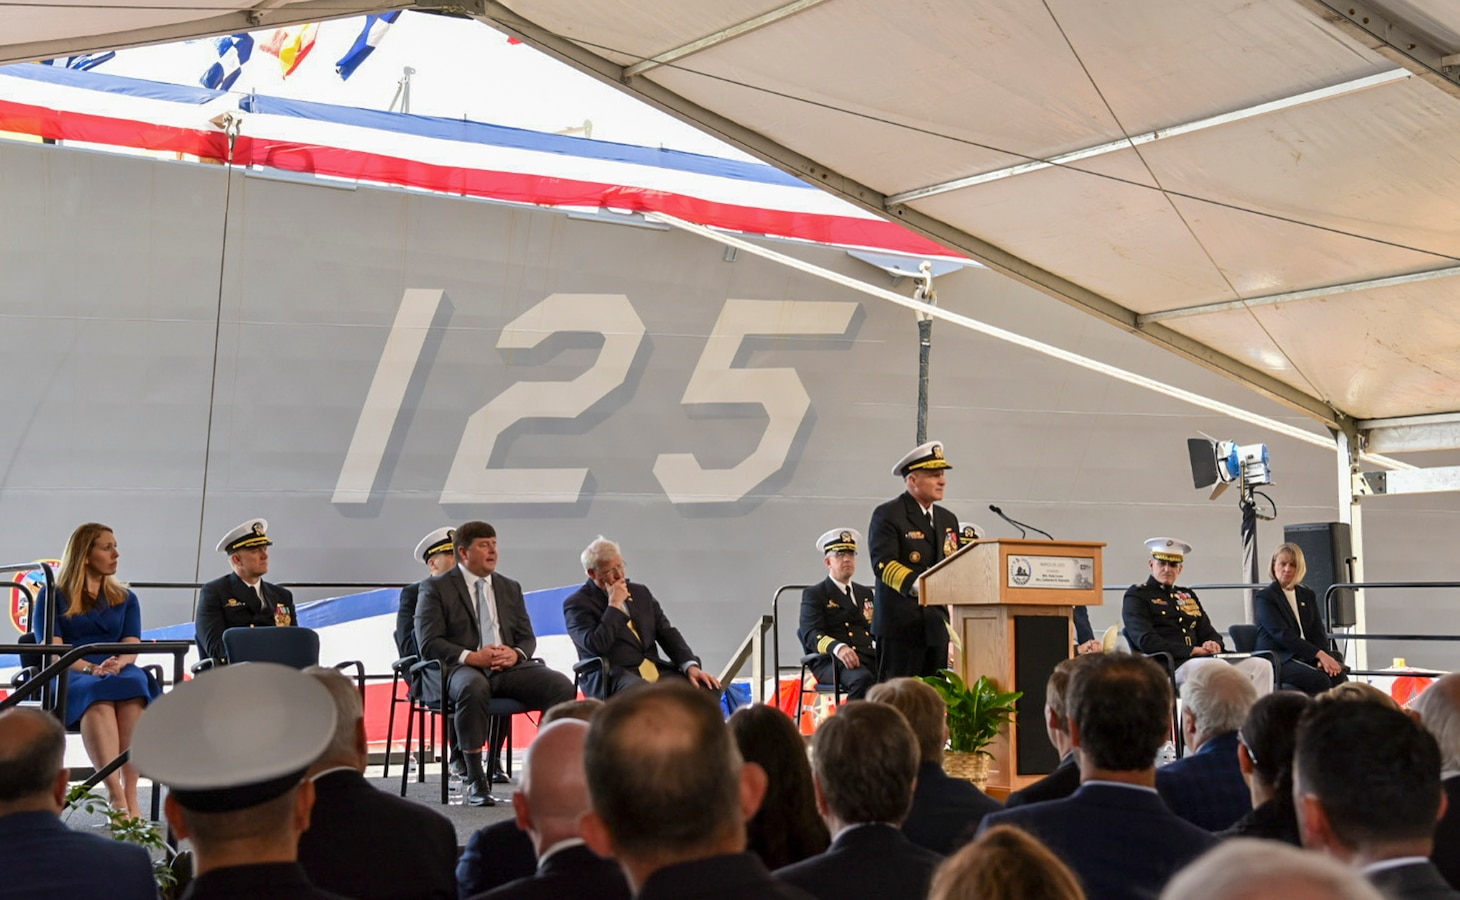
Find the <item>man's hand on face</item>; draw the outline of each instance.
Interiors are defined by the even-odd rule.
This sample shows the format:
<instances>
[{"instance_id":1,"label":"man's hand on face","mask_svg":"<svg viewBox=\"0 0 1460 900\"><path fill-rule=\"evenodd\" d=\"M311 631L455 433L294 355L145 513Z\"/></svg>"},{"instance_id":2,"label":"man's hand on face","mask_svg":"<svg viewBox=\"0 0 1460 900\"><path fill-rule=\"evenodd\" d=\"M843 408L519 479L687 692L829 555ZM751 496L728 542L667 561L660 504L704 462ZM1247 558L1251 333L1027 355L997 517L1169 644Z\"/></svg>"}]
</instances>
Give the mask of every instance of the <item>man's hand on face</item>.
<instances>
[{"instance_id":1,"label":"man's hand on face","mask_svg":"<svg viewBox=\"0 0 1460 900\"><path fill-rule=\"evenodd\" d=\"M627 579L620 575L616 580L606 585L605 589L608 595L610 605L622 611L626 611L625 605L630 596Z\"/></svg>"}]
</instances>

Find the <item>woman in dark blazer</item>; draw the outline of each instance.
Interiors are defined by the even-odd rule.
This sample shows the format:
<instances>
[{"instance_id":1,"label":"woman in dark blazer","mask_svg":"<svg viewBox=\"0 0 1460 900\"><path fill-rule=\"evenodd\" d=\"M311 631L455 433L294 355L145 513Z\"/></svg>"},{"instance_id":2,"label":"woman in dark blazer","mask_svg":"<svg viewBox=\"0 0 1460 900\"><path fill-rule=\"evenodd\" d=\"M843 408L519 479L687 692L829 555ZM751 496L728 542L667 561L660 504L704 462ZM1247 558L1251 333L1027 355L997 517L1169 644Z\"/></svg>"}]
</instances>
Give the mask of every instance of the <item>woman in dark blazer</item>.
<instances>
[{"instance_id":1,"label":"woman in dark blazer","mask_svg":"<svg viewBox=\"0 0 1460 900\"><path fill-rule=\"evenodd\" d=\"M1323 626L1318 603L1313 591L1300 583L1307 569L1302 549L1292 543L1283 543L1275 551L1270 562L1270 573L1275 580L1254 596L1254 616L1258 631L1255 649L1273 651L1280 664L1280 682L1297 688L1310 695L1318 694L1345 680L1341 659L1329 647L1329 638Z\"/></svg>"}]
</instances>

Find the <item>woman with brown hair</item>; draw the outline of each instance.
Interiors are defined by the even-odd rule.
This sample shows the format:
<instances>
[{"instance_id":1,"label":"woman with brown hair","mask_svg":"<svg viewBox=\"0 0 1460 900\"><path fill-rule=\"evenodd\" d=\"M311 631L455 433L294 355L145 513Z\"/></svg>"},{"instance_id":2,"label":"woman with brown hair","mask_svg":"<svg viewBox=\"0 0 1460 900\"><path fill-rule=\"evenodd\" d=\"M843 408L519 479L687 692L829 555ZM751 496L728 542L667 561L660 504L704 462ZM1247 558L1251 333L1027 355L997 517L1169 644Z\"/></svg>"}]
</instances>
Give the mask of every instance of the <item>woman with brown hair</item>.
<instances>
[{"instance_id":1,"label":"woman with brown hair","mask_svg":"<svg viewBox=\"0 0 1460 900\"><path fill-rule=\"evenodd\" d=\"M760 808L748 823L748 849L760 857L768 869L775 870L825 851L831 842L828 829L818 814L810 765L804 740L789 716L776 707L765 704L754 704L737 710L727 722L744 761L759 765L768 777L768 787Z\"/></svg>"},{"instance_id":2,"label":"woman with brown hair","mask_svg":"<svg viewBox=\"0 0 1460 900\"><path fill-rule=\"evenodd\" d=\"M63 553L56 588L56 622L53 643L76 645L140 642L141 623L139 602L135 594L115 578L119 560L118 541L109 526L87 522L73 532ZM135 656L97 653L73 663L68 677L67 728L79 727L88 757L98 770L131 746L132 731L146 704L162 693L154 678L135 665ZM105 779L109 802L133 816L140 815L135 768L128 764ZM35 624L45 621L47 598L43 592L37 601Z\"/></svg>"},{"instance_id":3,"label":"woman with brown hair","mask_svg":"<svg viewBox=\"0 0 1460 900\"><path fill-rule=\"evenodd\" d=\"M1042 843L1021 829L1005 825L992 827L943 862L934 876L927 900L1085 900L1085 895L1075 875Z\"/></svg>"}]
</instances>

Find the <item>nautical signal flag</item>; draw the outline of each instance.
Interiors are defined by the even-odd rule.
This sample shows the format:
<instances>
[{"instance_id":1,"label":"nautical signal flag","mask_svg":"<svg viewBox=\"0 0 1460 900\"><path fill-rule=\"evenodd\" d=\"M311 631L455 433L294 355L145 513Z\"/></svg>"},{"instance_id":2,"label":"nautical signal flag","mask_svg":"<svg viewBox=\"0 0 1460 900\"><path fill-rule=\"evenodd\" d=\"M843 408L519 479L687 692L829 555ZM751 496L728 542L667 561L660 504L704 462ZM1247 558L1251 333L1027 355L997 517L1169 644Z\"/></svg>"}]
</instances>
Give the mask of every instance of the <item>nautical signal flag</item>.
<instances>
[{"instance_id":1,"label":"nautical signal flag","mask_svg":"<svg viewBox=\"0 0 1460 900\"><path fill-rule=\"evenodd\" d=\"M283 75L286 78L295 71L314 47L319 25L312 23L305 25L276 29L271 36L259 44L259 49L279 59Z\"/></svg>"},{"instance_id":2,"label":"nautical signal flag","mask_svg":"<svg viewBox=\"0 0 1460 900\"><path fill-rule=\"evenodd\" d=\"M336 64L336 70L342 80L348 79L355 71L371 54L400 15L401 11L397 10L380 15L369 15L361 32L349 50Z\"/></svg>"},{"instance_id":3,"label":"nautical signal flag","mask_svg":"<svg viewBox=\"0 0 1460 900\"><path fill-rule=\"evenodd\" d=\"M203 86L212 89L229 90L241 73L242 66L249 60L254 46L254 39L247 32L215 38L212 42L217 51L218 59L204 73L199 80Z\"/></svg>"}]
</instances>

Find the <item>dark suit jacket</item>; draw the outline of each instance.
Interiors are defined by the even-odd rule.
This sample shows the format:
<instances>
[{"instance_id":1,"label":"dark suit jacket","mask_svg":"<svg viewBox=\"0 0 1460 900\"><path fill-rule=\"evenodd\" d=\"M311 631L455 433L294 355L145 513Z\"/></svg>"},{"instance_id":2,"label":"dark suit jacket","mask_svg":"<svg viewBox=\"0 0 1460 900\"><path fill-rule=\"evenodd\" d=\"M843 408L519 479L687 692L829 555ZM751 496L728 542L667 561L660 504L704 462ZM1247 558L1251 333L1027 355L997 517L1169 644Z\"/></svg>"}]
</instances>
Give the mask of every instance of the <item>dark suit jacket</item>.
<instances>
[{"instance_id":1,"label":"dark suit jacket","mask_svg":"<svg viewBox=\"0 0 1460 900\"><path fill-rule=\"evenodd\" d=\"M419 656L419 647L416 641L414 626L415 612L417 607L420 582L409 584L401 589L394 635L398 654L402 658L410 656Z\"/></svg>"},{"instance_id":2,"label":"dark suit jacket","mask_svg":"<svg viewBox=\"0 0 1460 900\"><path fill-rule=\"evenodd\" d=\"M449 668L456 665L463 651L475 651L483 645L476 614L476 604L459 565L419 583L419 595L415 616L415 636L422 658L441 660ZM503 644L517 650L522 660L530 659L536 651L536 640L519 583L497 572L490 577L495 600L496 614Z\"/></svg>"},{"instance_id":3,"label":"dark suit jacket","mask_svg":"<svg viewBox=\"0 0 1460 900\"><path fill-rule=\"evenodd\" d=\"M719 856L666 866L653 873L641 887L635 900L765 900L770 897L785 900L811 900L810 895L792 886L774 879L757 856L749 852Z\"/></svg>"},{"instance_id":4,"label":"dark suit jacket","mask_svg":"<svg viewBox=\"0 0 1460 900\"><path fill-rule=\"evenodd\" d=\"M1390 900L1453 900L1460 897L1460 893L1450 887L1432 863L1426 861L1383 869L1367 875L1370 882Z\"/></svg>"},{"instance_id":5,"label":"dark suit jacket","mask_svg":"<svg viewBox=\"0 0 1460 900\"><path fill-rule=\"evenodd\" d=\"M309 828L299 841L299 861L314 886L360 900L453 900L457 895L453 871L456 860L456 836L454 826L442 815L426 807L380 791L351 769L324 774L315 781L316 797Z\"/></svg>"},{"instance_id":6,"label":"dark suit jacket","mask_svg":"<svg viewBox=\"0 0 1460 900\"><path fill-rule=\"evenodd\" d=\"M182 896L182 900L238 900L268 897L272 900L347 900L337 894L320 889L310 883L299 865L295 863L264 863L215 869L199 875L190 883Z\"/></svg>"},{"instance_id":7,"label":"dark suit jacket","mask_svg":"<svg viewBox=\"0 0 1460 900\"><path fill-rule=\"evenodd\" d=\"M577 845L553 852L534 875L522 878L477 896L471 900L567 900L572 897L587 900L630 900L630 890L620 867L614 860L601 858L585 846Z\"/></svg>"},{"instance_id":8,"label":"dark suit jacket","mask_svg":"<svg viewBox=\"0 0 1460 900\"><path fill-rule=\"evenodd\" d=\"M1231 732L1208 739L1197 751L1158 769L1156 773L1156 788L1169 809L1183 819L1211 832L1221 831L1230 827L1252 810L1250 791L1242 776L1237 756L1237 733Z\"/></svg>"},{"instance_id":9,"label":"dark suit jacket","mask_svg":"<svg viewBox=\"0 0 1460 900\"><path fill-rule=\"evenodd\" d=\"M1011 809L1029 804L1068 797L1080 787L1080 772L1077 753L1071 751L1060 762L1055 770L1041 779L1020 790L1012 792L1005 800L1004 808Z\"/></svg>"},{"instance_id":10,"label":"dark suit jacket","mask_svg":"<svg viewBox=\"0 0 1460 900\"><path fill-rule=\"evenodd\" d=\"M1154 900L1176 872L1217 843L1215 836L1171 814L1154 791L1109 783L1086 783L1070 797L994 813L985 817L980 831L999 825L1012 825L1031 832L1074 871L1092 900Z\"/></svg>"},{"instance_id":11,"label":"dark suit jacket","mask_svg":"<svg viewBox=\"0 0 1460 900\"><path fill-rule=\"evenodd\" d=\"M63 897L91 897L112 900L157 900L158 895L148 854L139 847L68 828L56 814L47 812L20 812L0 817L0 847L8 861L0 885L0 897L4 900L52 900Z\"/></svg>"},{"instance_id":12,"label":"dark suit jacket","mask_svg":"<svg viewBox=\"0 0 1460 900\"><path fill-rule=\"evenodd\" d=\"M256 592L233 572L203 585L200 591L195 618L195 638L202 658L225 659L222 635L230 627L273 626L277 624L297 625L298 622L291 591L266 582L261 582L268 606L261 603ZM287 618L287 622L279 622L280 617Z\"/></svg>"},{"instance_id":13,"label":"dark suit jacket","mask_svg":"<svg viewBox=\"0 0 1460 900\"><path fill-rule=\"evenodd\" d=\"M1439 822L1435 832L1434 847L1431 858L1447 881L1453 888L1460 889L1460 776L1453 775L1445 778L1443 784L1448 800L1448 807L1445 815Z\"/></svg>"},{"instance_id":14,"label":"dark suit jacket","mask_svg":"<svg viewBox=\"0 0 1460 900\"><path fill-rule=\"evenodd\" d=\"M1258 631L1255 649L1273 651L1280 664L1296 657L1299 661L1312 664L1320 650L1328 651L1329 639L1323 627L1319 606L1313 591L1302 584L1295 585L1295 593L1300 615L1296 618L1279 584L1275 581L1255 594L1253 604L1253 612Z\"/></svg>"},{"instance_id":15,"label":"dark suit jacket","mask_svg":"<svg viewBox=\"0 0 1460 900\"><path fill-rule=\"evenodd\" d=\"M517 880L531 877L536 871L536 854L530 837L518 828L514 819L510 818L476 830L468 839L456 867L456 880L459 896L464 898L485 892Z\"/></svg>"},{"instance_id":16,"label":"dark suit jacket","mask_svg":"<svg viewBox=\"0 0 1460 900\"><path fill-rule=\"evenodd\" d=\"M914 594L917 576L957 549L959 529L956 515L935 503L933 510L935 528L931 530L920 506L910 493L906 493L878 506L873 512L869 528L869 543L873 569L876 576L873 633L884 639L900 639L904 644L946 640L946 619L940 615L925 616Z\"/></svg>"},{"instance_id":17,"label":"dark suit jacket","mask_svg":"<svg viewBox=\"0 0 1460 900\"><path fill-rule=\"evenodd\" d=\"M949 777L938 764L922 763L919 768L911 809L902 826L902 832L910 840L938 854L947 855L971 840L983 818L988 814L1002 810L1001 805L969 782Z\"/></svg>"},{"instance_id":18,"label":"dark suit jacket","mask_svg":"<svg viewBox=\"0 0 1460 900\"><path fill-rule=\"evenodd\" d=\"M646 585L635 582L629 584L630 598L627 603L628 615L610 606L607 594L590 579L564 601L563 609L566 627L580 658L606 657L610 666L610 679L624 671L634 672L646 658L662 669L682 670L689 662L699 665L699 661L678 630L670 623L661 606ZM601 684L601 673L595 668L583 676L583 689L586 697L605 697L607 686ZM638 633L637 638L629 627L630 616ZM661 648L668 658L659 653Z\"/></svg>"},{"instance_id":19,"label":"dark suit jacket","mask_svg":"<svg viewBox=\"0 0 1460 900\"><path fill-rule=\"evenodd\" d=\"M806 891L821 900L884 900L895 897L926 897L934 871L944 857L908 840L895 826L875 823L856 826L843 831L825 852L776 871L774 877Z\"/></svg>"},{"instance_id":20,"label":"dark suit jacket","mask_svg":"<svg viewBox=\"0 0 1460 900\"><path fill-rule=\"evenodd\" d=\"M872 609L874 590L852 582L851 588L857 603L856 607L829 576L819 583L804 589L802 597L797 634L806 653L829 653L837 643L846 643L863 656L873 653L873 637L864 609Z\"/></svg>"}]
</instances>

